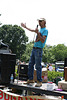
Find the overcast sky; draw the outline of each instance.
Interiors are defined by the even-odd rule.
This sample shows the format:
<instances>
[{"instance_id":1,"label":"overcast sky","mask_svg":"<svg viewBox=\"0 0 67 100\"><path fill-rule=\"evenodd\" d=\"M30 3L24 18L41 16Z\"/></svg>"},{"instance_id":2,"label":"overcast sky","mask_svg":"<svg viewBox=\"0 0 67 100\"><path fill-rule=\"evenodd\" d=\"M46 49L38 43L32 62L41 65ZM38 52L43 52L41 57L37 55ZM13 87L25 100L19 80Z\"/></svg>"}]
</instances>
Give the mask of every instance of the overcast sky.
<instances>
[{"instance_id":1,"label":"overcast sky","mask_svg":"<svg viewBox=\"0 0 67 100\"><path fill-rule=\"evenodd\" d=\"M14 25L16 24L20 26L21 21L22 22L26 23L27 26L33 29L35 29L37 24L38 24L37 19L40 18L44 18L42 17L46 18L46 23L47 21L46 28L47 28L49 33L48 32L48 36L46 44L51 45L64 44L67 46L67 0L0 0L0 14L3 14L0 17L0 21L2 24L2 25L6 24L10 24ZM32 33L28 31L25 29L26 34L29 38L29 41L32 41L34 37L34 34L36 33Z\"/></svg>"}]
</instances>

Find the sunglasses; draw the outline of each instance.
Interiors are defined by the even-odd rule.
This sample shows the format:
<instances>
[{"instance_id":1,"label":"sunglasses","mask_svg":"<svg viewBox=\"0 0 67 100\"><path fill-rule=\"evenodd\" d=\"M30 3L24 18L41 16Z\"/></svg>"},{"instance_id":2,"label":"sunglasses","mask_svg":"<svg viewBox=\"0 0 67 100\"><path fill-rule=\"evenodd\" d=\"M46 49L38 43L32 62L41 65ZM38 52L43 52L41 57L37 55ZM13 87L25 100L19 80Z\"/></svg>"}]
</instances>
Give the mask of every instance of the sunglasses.
<instances>
[{"instance_id":1,"label":"sunglasses","mask_svg":"<svg viewBox=\"0 0 67 100\"><path fill-rule=\"evenodd\" d=\"M39 22L42 22L44 20L39 20Z\"/></svg>"}]
</instances>

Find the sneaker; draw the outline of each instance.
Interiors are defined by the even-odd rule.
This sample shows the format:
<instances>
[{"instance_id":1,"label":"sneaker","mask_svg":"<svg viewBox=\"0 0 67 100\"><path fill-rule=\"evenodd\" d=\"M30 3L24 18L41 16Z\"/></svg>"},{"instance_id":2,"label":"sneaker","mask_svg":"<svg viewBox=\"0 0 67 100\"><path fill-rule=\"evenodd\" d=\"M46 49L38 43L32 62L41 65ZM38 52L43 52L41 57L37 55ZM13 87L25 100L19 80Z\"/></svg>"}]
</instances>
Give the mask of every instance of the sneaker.
<instances>
[{"instance_id":1,"label":"sneaker","mask_svg":"<svg viewBox=\"0 0 67 100\"><path fill-rule=\"evenodd\" d=\"M23 84L28 84L36 82L33 80L27 80L27 82Z\"/></svg>"},{"instance_id":2,"label":"sneaker","mask_svg":"<svg viewBox=\"0 0 67 100\"><path fill-rule=\"evenodd\" d=\"M35 87L41 87L42 86L42 82L37 81L37 85L36 83Z\"/></svg>"}]
</instances>

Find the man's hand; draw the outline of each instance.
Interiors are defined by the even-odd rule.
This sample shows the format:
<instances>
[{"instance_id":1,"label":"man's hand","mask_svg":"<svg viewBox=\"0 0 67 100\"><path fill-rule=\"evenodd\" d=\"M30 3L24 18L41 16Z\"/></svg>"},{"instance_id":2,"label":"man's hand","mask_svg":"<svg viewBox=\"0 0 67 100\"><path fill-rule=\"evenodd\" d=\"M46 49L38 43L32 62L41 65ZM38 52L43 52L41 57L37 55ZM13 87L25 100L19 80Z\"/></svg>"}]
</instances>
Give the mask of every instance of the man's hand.
<instances>
[{"instance_id":1,"label":"man's hand","mask_svg":"<svg viewBox=\"0 0 67 100\"><path fill-rule=\"evenodd\" d=\"M24 24L25 23L21 23L21 26L25 28L26 28L26 23Z\"/></svg>"}]
</instances>

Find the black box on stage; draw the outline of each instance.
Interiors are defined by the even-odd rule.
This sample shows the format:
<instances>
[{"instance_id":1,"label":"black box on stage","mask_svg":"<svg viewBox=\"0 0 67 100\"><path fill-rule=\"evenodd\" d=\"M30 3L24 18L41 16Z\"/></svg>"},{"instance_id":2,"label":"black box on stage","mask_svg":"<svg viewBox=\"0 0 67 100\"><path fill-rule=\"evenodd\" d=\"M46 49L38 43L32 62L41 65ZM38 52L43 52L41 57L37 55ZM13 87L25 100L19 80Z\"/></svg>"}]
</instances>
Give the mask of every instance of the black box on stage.
<instances>
[{"instance_id":1,"label":"black box on stage","mask_svg":"<svg viewBox=\"0 0 67 100\"><path fill-rule=\"evenodd\" d=\"M65 58L64 65L64 67L67 67L67 58Z\"/></svg>"},{"instance_id":2,"label":"black box on stage","mask_svg":"<svg viewBox=\"0 0 67 100\"><path fill-rule=\"evenodd\" d=\"M24 64L20 64L19 69L19 79L21 80L25 80L25 82L28 78L28 65Z\"/></svg>"},{"instance_id":3,"label":"black box on stage","mask_svg":"<svg viewBox=\"0 0 67 100\"><path fill-rule=\"evenodd\" d=\"M64 63L64 78L66 82L67 80L67 58L65 58Z\"/></svg>"},{"instance_id":4,"label":"black box on stage","mask_svg":"<svg viewBox=\"0 0 67 100\"><path fill-rule=\"evenodd\" d=\"M1 54L0 52L0 84L6 84L10 83L10 78L12 73L15 78L15 69L16 59L16 55L14 54L7 53L3 53Z\"/></svg>"}]
</instances>

